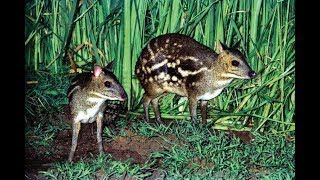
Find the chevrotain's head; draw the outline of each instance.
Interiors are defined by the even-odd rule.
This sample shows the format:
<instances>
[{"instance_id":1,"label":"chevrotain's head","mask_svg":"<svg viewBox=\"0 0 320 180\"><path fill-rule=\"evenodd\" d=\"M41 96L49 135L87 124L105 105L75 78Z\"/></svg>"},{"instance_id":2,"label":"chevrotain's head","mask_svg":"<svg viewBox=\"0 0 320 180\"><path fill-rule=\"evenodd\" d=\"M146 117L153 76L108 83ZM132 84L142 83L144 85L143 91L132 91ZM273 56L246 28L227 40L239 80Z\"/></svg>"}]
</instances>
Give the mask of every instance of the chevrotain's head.
<instances>
[{"instance_id":1,"label":"chevrotain's head","mask_svg":"<svg viewBox=\"0 0 320 180\"><path fill-rule=\"evenodd\" d=\"M110 62L105 68L103 68L99 66L94 66L94 68L92 72L92 78L90 88L88 88L90 94L91 94L95 97L104 99L109 100L115 100L124 101L127 99L127 95L125 91L122 86L117 79L117 77L113 74L111 70L113 63L114 62Z\"/></svg>"},{"instance_id":2,"label":"chevrotain's head","mask_svg":"<svg viewBox=\"0 0 320 180\"><path fill-rule=\"evenodd\" d=\"M252 70L246 61L246 59L244 55L238 50L234 48L230 48L223 44L224 43L219 42L219 47L220 53L218 59L220 62L223 68L225 73L224 72L223 76L233 78L248 79L256 77L257 74Z\"/></svg>"}]
</instances>

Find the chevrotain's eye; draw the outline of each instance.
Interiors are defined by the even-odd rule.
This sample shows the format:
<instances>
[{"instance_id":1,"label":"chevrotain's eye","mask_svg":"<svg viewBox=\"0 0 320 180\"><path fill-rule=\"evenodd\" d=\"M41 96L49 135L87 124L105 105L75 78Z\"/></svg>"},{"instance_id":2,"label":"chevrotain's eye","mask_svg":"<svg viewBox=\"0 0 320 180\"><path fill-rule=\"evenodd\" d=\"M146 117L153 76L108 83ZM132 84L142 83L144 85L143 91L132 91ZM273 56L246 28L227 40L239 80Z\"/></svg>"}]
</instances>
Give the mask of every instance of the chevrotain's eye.
<instances>
[{"instance_id":1,"label":"chevrotain's eye","mask_svg":"<svg viewBox=\"0 0 320 180\"><path fill-rule=\"evenodd\" d=\"M235 60L233 60L232 63L233 66L238 67L239 66L239 62Z\"/></svg>"},{"instance_id":2,"label":"chevrotain's eye","mask_svg":"<svg viewBox=\"0 0 320 180\"><path fill-rule=\"evenodd\" d=\"M104 84L105 84L105 86L109 88L109 86L110 88L112 83L110 81L106 81Z\"/></svg>"}]
</instances>

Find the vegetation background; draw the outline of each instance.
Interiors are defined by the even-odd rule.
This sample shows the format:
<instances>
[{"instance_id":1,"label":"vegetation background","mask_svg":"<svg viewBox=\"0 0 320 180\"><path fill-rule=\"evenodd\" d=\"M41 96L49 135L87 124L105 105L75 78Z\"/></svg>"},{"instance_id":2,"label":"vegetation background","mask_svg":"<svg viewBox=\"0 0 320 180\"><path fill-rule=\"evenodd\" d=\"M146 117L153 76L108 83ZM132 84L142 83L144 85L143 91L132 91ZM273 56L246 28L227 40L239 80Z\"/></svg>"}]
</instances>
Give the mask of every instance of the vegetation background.
<instances>
[{"instance_id":1,"label":"vegetation background","mask_svg":"<svg viewBox=\"0 0 320 180\"><path fill-rule=\"evenodd\" d=\"M129 96L126 106L129 110L127 117L131 120L142 113L142 108L138 105L144 92L134 74L134 67L141 50L152 38L165 33L180 33L188 35L218 52L217 44L218 39L230 46L237 45L245 55L249 64L258 74L257 78L250 80L234 80L230 86L224 90L222 94L210 102L208 111L209 121L213 124L213 128L222 130L233 129L240 131L247 130L254 132L265 132L280 136L287 136L295 133L295 0L196 0L175 0L171 1L157 0L56 0L49 1L40 0L26 0L25 5L25 65L27 84L36 84L35 76L43 78L45 73L70 79L75 69L79 71L90 71L94 64L104 65L113 60L115 64L114 72L121 82ZM32 124L35 115L39 115L36 106L50 112L50 107L60 107L67 104L65 97L65 81L47 77L48 85L42 85L39 91L27 89L26 106L26 124ZM176 119L189 119L187 100L174 95L170 95L163 98L161 105L162 117Z\"/></svg>"}]
</instances>

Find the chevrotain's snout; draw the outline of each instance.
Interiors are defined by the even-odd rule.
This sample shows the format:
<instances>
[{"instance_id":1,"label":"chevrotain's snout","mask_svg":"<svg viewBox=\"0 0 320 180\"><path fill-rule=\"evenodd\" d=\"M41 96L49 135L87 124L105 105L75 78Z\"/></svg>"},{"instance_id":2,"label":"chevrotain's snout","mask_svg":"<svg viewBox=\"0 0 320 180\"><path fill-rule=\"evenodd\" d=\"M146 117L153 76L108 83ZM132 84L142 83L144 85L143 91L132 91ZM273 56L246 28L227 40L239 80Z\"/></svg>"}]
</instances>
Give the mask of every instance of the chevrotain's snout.
<instances>
[{"instance_id":1,"label":"chevrotain's snout","mask_svg":"<svg viewBox=\"0 0 320 180\"><path fill-rule=\"evenodd\" d=\"M249 70L248 76L251 78L253 78L257 76L256 72L255 72L251 70L250 72Z\"/></svg>"},{"instance_id":2,"label":"chevrotain's snout","mask_svg":"<svg viewBox=\"0 0 320 180\"><path fill-rule=\"evenodd\" d=\"M127 95L125 91L121 94L121 101L126 101L127 99Z\"/></svg>"},{"instance_id":3,"label":"chevrotain's snout","mask_svg":"<svg viewBox=\"0 0 320 180\"><path fill-rule=\"evenodd\" d=\"M118 85L120 86L113 88L115 89L112 89L108 91L107 92L111 98L112 99L122 101L126 101L128 99L127 94L120 84Z\"/></svg>"}]
</instances>

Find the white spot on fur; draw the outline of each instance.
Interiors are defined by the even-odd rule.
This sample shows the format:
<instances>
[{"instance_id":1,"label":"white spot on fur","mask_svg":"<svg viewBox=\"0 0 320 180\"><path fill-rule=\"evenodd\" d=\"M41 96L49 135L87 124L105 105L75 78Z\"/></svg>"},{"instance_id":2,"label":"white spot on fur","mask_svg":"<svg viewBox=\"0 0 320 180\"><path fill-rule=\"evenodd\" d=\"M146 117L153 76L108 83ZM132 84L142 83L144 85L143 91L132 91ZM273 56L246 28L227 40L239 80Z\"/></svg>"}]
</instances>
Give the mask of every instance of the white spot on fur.
<instances>
[{"instance_id":1,"label":"white spot on fur","mask_svg":"<svg viewBox=\"0 0 320 180\"><path fill-rule=\"evenodd\" d=\"M142 63L143 65L147 63L147 60L143 58L142 61Z\"/></svg>"},{"instance_id":2,"label":"white spot on fur","mask_svg":"<svg viewBox=\"0 0 320 180\"><path fill-rule=\"evenodd\" d=\"M179 66L178 71L180 73L182 77L186 77L190 75L195 75L201 72L202 71L208 70L208 68L206 67L204 67L196 71L182 70L181 66L180 68Z\"/></svg>"},{"instance_id":3,"label":"white spot on fur","mask_svg":"<svg viewBox=\"0 0 320 180\"><path fill-rule=\"evenodd\" d=\"M159 79L163 79L165 77L165 73L163 72L161 72L158 76Z\"/></svg>"},{"instance_id":4,"label":"white spot on fur","mask_svg":"<svg viewBox=\"0 0 320 180\"><path fill-rule=\"evenodd\" d=\"M170 39L166 39L166 43L169 43L170 41Z\"/></svg>"},{"instance_id":5,"label":"white spot on fur","mask_svg":"<svg viewBox=\"0 0 320 180\"><path fill-rule=\"evenodd\" d=\"M144 66L142 66L142 70L145 74L146 72L146 70Z\"/></svg>"},{"instance_id":6,"label":"white spot on fur","mask_svg":"<svg viewBox=\"0 0 320 180\"><path fill-rule=\"evenodd\" d=\"M168 63L168 59L165 59L165 60L159 63L155 64L151 67L151 71L152 70L158 69L158 68L163 66Z\"/></svg>"},{"instance_id":7,"label":"white spot on fur","mask_svg":"<svg viewBox=\"0 0 320 180\"><path fill-rule=\"evenodd\" d=\"M172 78L172 81L177 81L179 79L175 76L172 76L171 80Z\"/></svg>"},{"instance_id":8,"label":"white spot on fur","mask_svg":"<svg viewBox=\"0 0 320 180\"><path fill-rule=\"evenodd\" d=\"M171 78L172 77L168 74L167 73L164 79L164 81L170 80Z\"/></svg>"},{"instance_id":9,"label":"white spot on fur","mask_svg":"<svg viewBox=\"0 0 320 180\"><path fill-rule=\"evenodd\" d=\"M200 59L198 59L192 56L188 56L184 57L184 60L191 60L196 62Z\"/></svg>"},{"instance_id":10,"label":"white spot on fur","mask_svg":"<svg viewBox=\"0 0 320 180\"><path fill-rule=\"evenodd\" d=\"M151 73L151 70L148 66L146 69L149 74Z\"/></svg>"}]
</instances>

